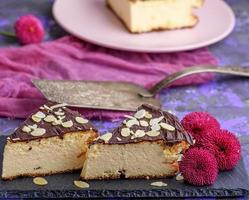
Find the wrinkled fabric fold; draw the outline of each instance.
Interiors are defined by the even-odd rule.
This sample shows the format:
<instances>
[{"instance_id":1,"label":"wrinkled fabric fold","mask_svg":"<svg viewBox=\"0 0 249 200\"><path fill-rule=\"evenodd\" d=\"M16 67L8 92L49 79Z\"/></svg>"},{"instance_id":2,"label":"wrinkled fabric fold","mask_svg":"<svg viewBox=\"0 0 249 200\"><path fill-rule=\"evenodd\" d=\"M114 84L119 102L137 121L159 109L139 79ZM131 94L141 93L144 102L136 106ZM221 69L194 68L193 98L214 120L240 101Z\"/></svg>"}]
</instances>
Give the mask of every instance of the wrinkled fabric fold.
<instances>
[{"instance_id":1,"label":"wrinkled fabric fold","mask_svg":"<svg viewBox=\"0 0 249 200\"><path fill-rule=\"evenodd\" d=\"M173 53L152 53L154 54L127 52L114 50L98 46L82 41L71 36L66 36L57 40L22 47L0 48L0 116L25 118L40 106L46 102L43 96L31 83L31 79L68 80L87 80L110 81L123 81L132 82L143 86L147 88L153 85L168 75L183 69L187 67L204 64L217 64L215 57L205 48L192 51ZM115 119L124 114L121 112L116 112L86 109L80 109L80 112L89 118L102 118ZM206 82L212 79L213 75L204 73L185 78L176 82L173 86L197 84Z\"/></svg>"}]
</instances>

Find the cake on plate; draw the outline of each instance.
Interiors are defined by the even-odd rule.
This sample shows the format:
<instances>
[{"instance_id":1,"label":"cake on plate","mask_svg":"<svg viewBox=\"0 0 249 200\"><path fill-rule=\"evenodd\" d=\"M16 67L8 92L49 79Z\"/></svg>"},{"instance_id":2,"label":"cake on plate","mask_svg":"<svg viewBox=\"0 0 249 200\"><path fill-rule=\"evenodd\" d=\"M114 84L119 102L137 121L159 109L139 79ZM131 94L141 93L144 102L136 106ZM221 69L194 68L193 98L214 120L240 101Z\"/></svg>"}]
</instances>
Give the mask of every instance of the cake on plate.
<instances>
[{"instance_id":1,"label":"cake on plate","mask_svg":"<svg viewBox=\"0 0 249 200\"><path fill-rule=\"evenodd\" d=\"M193 9L196 8L200 8L203 4L205 0L107 0L107 4L110 8L125 25L130 32L135 33L149 32L155 30L168 30L177 29L195 26L198 22L198 17L194 14Z\"/></svg>"},{"instance_id":2,"label":"cake on plate","mask_svg":"<svg viewBox=\"0 0 249 200\"><path fill-rule=\"evenodd\" d=\"M81 179L85 180L96 179L138 178L156 178L173 176L178 172L179 168L178 162L180 161L183 153L191 145L193 145L193 140L190 134L185 131L176 117L169 113L148 105L142 105L133 116L125 116L127 117L121 125L110 133L107 133L97 138L89 147L81 174Z\"/></svg>"},{"instance_id":3,"label":"cake on plate","mask_svg":"<svg viewBox=\"0 0 249 200\"><path fill-rule=\"evenodd\" d=\"M15 130L11 136L7 138L7 142L4 149L2 175L2 179L13 179L19 176L39 176L65 172L75 170L81 169L84 161L88 143L97 137L97 132L88 120L83 117L78 113L67 108L65 104L60 104L52 102L50 102L39 108L39 110L23 122L19 128Z\"/></svg>"}]
</instances>

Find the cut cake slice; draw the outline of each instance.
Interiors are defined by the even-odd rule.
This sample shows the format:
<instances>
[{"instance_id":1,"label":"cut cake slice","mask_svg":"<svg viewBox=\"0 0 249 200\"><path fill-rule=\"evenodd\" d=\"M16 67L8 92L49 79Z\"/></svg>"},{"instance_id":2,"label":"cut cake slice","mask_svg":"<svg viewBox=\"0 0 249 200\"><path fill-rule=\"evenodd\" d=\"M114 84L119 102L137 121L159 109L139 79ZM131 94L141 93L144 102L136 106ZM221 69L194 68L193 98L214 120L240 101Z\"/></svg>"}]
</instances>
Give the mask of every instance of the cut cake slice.
<instances>
[{"instance_id":1,"label":"cut cake slice","mask_svg":"<svg viewBox=\"0 0 249 200\"><path fill-rule=\"evenodd\" d=\"M182 154L189 146L193 144L193 140L190 134L185 131L176 117L170 113L162 111L149 105L142 105L134 115L135 116L127 116L123 123L111 133L107 133L94 141L87 152L85 162L81 174L81 179L85 180L94 179L106 179L129 178L157 178L170 176L174 176L179 171L178 161L180 161Z\"/></svg>"},{"instance_id":2,"label":"cut cake slice","mask_svg":"<svg viewBox=\"0 0 249 200\"><path fill-rule=\"evenodd\" d=\"M81 169L84 161L88 143L97 137L97 132L87 119L83 118L80 114L65 107L66 105L52 102L48 102L26 120L24 122L11 136L7 138L7 142L4 149L2 176L3 179L13 179L19 176L39 176L65 172L75 170Z\"/></svg>"},{"instance_id":3,"label":"cut cake slice","mask_svg":"<svg viewBox=\"0 0 249 200\"><path fill-rule=\"evenodd\" d=\"M196 25L198 21L198 17L194 14L193 9L196 8L200 8L203 4L205 0L107 0L107 4L122 22L123 22L130 32L135 33L149 32L155 30L166 30L177 29L181 28L192 27Z\"/></svg>"}]
</instances>

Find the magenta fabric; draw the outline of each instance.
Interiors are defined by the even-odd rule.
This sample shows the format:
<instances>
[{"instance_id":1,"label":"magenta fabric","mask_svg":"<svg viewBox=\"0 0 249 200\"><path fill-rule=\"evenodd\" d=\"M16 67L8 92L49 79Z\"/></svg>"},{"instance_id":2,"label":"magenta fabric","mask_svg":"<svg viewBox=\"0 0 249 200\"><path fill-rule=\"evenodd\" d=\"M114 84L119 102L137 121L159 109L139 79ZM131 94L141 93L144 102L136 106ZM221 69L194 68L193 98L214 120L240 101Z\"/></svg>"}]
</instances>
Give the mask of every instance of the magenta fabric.
<instances>
[{"instance_id":1,"label":"magenta fabric","mask_svg":"<svg viewBox=\"0 0 249 200\"><path fill-rule=\"evenodd\" d=\"M23 118L27 117L31 113L46 101L40 92L31 84L31 79L47 79L80 80L126 81L136 83L145 87L149 87L170 74L189 66L204 64L218 64L213 55L205 48L187 52L154 54L126 52L100 47L77 39L71 36L66 36L58 40L20 47L4 48L0 49L0 116ZM199 84L211 80L212 74L201 74L192 76L179 81L174 85ZM113 119L118 117L123 113L95 110L80 110L87 117L101 117Z\"/></svg>"}]
</instances>

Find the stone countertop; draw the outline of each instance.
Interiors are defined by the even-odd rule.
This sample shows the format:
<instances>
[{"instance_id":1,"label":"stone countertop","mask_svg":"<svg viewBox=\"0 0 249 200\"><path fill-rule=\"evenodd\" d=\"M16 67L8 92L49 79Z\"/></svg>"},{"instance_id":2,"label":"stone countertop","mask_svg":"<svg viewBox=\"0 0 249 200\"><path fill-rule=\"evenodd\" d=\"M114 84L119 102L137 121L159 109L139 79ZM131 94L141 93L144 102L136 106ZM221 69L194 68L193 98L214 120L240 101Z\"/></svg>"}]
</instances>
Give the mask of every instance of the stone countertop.
<instances>
[{"instance_id":1,"label":"stone countertop","mask_svg":"<svg viewBox=\"0 0 249 200\"><path fill-rule=\"evenodd\" d=\"M234 132L240 139L247 168L249 172L249 79L243 78L230 78L221 76L217 76L215 80L207 84L196 86L190 86L167 89L161 92L160 98L163 103L163 108L173 111L180 119L187 113L193 111L207 111L218 118L223 128ZM210 49L216 57L221 65L236 65L249 66L249 0L226 0L232 7L236 15L237 20L234 32L224 40L214 45L210 45ZM67 34L54 22L51 12L52 0L35 1L27 0L0 0L0 30L12 30L12 25L18 16L30 13L37 15L42 20L46 27L47 31L46 40L52 40ZM19 124L23 120L0 118L0 133L6 135L10 134ZM104 121L94 121L94 124L103 132L111 129L116 126L119 122L112 123ZM0 47L18 45L14 39L7 39L0 36Z\"/></svg>"}]
</instances>

